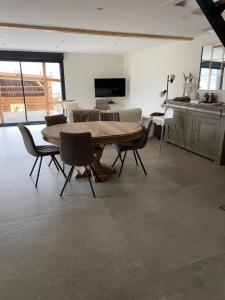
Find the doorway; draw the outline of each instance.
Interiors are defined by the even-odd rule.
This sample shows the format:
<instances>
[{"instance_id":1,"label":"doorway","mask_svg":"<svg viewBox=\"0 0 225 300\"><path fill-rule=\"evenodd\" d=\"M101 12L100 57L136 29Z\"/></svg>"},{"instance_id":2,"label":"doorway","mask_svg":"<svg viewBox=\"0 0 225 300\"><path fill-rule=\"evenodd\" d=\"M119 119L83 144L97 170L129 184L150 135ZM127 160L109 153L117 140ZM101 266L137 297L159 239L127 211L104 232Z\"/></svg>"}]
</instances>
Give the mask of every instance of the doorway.
<instances>
[{"instance_id":1,"label":"doorway","mask_svg":"<svg viewBox=\"0 0 225 300\"><path fill-rule=\"evenodd\" d=\"M61 71L62 64L59 62L49 61L24 61L20 60L16 61L4 60L0 59L0 125L7 125L16 124L20 122L29 123L39 123L44 121L44 116L62 113L63 89L64 85L62 81L62 69Z\"/></svg>"}]
</instances>

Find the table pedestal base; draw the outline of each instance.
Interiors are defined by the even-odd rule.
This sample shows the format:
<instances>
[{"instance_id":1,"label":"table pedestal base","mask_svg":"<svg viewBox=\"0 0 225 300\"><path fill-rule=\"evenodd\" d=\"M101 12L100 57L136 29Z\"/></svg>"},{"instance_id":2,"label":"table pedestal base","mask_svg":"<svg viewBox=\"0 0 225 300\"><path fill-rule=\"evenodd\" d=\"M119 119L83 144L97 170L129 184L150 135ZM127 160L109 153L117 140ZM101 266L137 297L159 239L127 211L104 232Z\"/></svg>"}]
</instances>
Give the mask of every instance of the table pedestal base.
<instances>
[{"instance_id":1,"label":"table pedestal base","mask_svg":"<svg viewBox=\"0 0 225 300\"><path fill-rule=\"evenodd\" d=\"M103 150L103 148L99 146L96 146L94 149L95 155L95 159L93 163L92 162L92 166L96 172L101 181L104 181L108 179L117 174L117 172L114 168L101 163L100 160L102 156ZM86 168L76 168L76 172L75 179L87 177L87 173L85 169ZM96 183L98 181L97 177L94 175L92 171L90 171L93 179Z\"/></svg>"}]
</instances>

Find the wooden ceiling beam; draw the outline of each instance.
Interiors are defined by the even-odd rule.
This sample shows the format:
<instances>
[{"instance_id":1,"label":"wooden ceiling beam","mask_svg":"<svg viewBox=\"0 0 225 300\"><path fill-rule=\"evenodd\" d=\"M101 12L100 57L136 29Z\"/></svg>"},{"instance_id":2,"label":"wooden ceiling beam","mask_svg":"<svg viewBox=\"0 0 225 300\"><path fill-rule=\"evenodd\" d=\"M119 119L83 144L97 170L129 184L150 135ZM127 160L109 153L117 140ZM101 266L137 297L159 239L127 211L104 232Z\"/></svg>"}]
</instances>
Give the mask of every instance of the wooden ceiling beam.
<instances>
[{"instance_id":1,"label":"wooden ceiling beam","mask_svg":"<svg viewBox=\"0 0 225 300\"><path fill-rule=\"evenodd\" d=\"M124 37L131 38L154 39L180 40L184 41L188 41L193 40L193 37L185 36L162 35L156 34L137 33L123 32L118 32L101 30L83 29L78 28L62 27L54 26L36 25L28 24L8 23L4 23L0 22L0 28L7 28L26 29L37 30L46 31L59 32L63 33L80 34L92 35L101 36Z\"/></svg>"}]
</instances>

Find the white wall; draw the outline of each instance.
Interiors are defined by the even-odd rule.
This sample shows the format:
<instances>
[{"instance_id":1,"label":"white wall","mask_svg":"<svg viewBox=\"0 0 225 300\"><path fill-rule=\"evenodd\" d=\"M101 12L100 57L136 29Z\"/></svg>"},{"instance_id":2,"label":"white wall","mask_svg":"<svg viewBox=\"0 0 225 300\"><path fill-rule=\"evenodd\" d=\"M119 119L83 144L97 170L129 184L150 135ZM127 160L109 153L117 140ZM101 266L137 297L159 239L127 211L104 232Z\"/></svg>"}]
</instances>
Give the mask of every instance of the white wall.
<instances>
[{"instance_id":1,"label":"white wall","mask_svg":"<svg viewBox=\"0 0 225 300\"><path fill-rule=\"evenodd\" d=\"M70 53L66 53L64 57L65 86L66 90L66 99L71 100L77 100L80 107L89 108L93 108L95 104L94 89L94 78L119 77L124 77L124 55L97 54L86 54ZM115 98L115 101L119 103L122 107L127 100L123 98L121 99ZM117 107L119 105L114 105Z\"/></svg>"},{"instance_id":2,"label":"white wall","mask_svg":"<svg viewBox=\"0 0 225 300\"><path fill-rule=\"evenodd\" d=\"M183 92L183 72L186 73L192 72L197 79L200 65L201 51L202 46L211 43L218 42L218 38L213 34L207 34L195 39L195 40L188 42L174 42L167 45L149 49L125 55L125 73L127 78L129 79L128 106L140 106L143 110L143 112L146 116L155 111L163 111L160 105L163 99L159 96L160 91L166 89L166 85L167 75L172 73L176 74L176 78L173 84L169 85L169 99L178 96L182 96Z\"/></svg>"}]
</instances>

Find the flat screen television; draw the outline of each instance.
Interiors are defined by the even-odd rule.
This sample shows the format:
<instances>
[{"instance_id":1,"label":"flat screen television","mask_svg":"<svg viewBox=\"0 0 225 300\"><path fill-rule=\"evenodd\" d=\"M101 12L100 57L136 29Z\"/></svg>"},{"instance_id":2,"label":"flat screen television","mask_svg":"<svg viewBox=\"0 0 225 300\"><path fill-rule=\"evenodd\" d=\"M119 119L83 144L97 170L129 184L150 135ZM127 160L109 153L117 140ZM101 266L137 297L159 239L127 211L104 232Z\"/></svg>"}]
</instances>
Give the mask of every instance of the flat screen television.
<instances>
[{"instance_id":1,"label":"flat screen television","mask_svg":"<svg viewBox=\"0 0 225 300\"><path fill-rule=\"evenodd\" d=\"M126 79L124 78L98 78L94 80L95 86L95 97L124 97L125 95Z\"/></svg>"}]
</instances>

